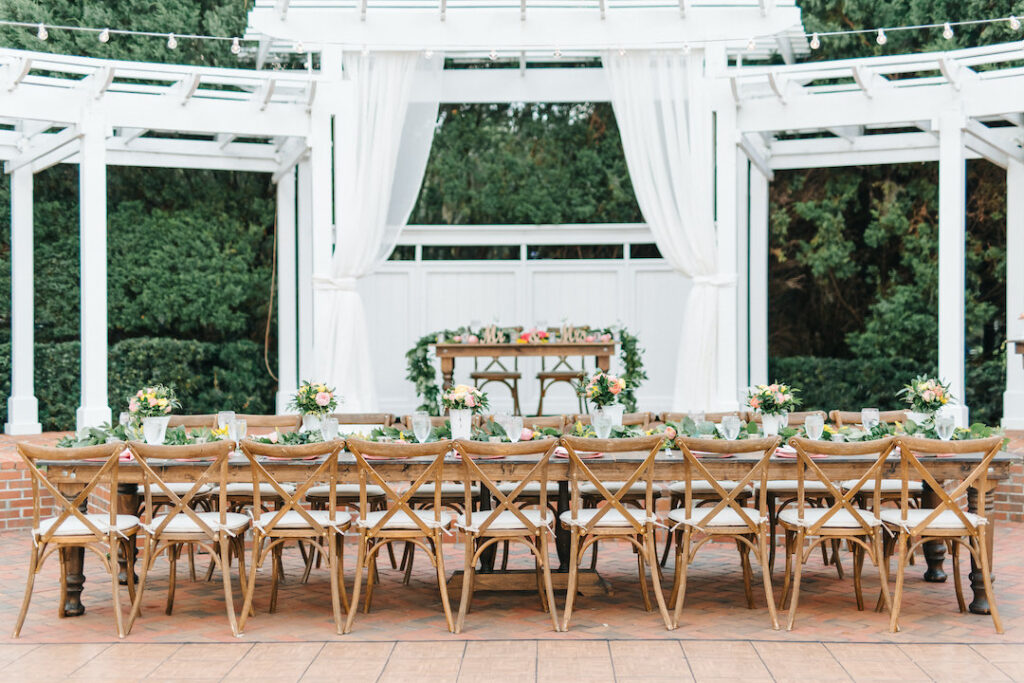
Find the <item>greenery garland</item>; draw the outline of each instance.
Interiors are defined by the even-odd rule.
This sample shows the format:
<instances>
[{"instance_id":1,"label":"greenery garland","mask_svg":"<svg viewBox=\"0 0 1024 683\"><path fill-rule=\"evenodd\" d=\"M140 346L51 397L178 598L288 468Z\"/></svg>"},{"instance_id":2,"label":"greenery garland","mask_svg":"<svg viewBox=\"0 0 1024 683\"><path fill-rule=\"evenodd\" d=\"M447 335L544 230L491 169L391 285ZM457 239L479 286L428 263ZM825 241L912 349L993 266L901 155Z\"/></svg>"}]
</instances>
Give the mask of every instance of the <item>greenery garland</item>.
<instances>
[{"instance_id":1,"label":"greenery garland","mask_svg":"<svg viewBox=\"0 0 1024 683\"><path fill-rule=\"evenodd\" d=\"M406 354L407 364L407 379L413 383L416 394L422 401L417 409L425 411L432 415L439 415L441 389L433 362L435 358L430 346L440 341L452 342L455 338L475 334L482 337L481 330L473 331L466 326L455 329L444 329L422 336ZM610 334L620 345L619 357L623 370L620 376L626 380L626 387L620 394L620 400L628 412L634 412L637 406L636 391L648 377L644 369L642 357L643 351L636 336L623 326L615 326L594 331L595 335ZM511 329L498 330L511 340Z\"/></svg>"}]
</instances>

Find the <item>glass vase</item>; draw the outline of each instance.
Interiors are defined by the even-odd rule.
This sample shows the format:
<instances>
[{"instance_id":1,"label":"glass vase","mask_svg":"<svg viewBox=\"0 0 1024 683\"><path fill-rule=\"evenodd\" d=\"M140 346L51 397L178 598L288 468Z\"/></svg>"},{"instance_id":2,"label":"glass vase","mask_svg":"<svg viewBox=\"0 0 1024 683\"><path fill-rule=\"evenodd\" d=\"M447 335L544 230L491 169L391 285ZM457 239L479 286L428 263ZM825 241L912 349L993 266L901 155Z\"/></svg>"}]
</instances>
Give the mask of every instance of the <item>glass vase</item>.
<instances>
[{"instance_id":1,"label":"glass vase","mask_svg":"<svg viewBox=\"0 0 1024 683\"><path fill-rule=\"evenodd\" d=\"M302 417L302 423L300 431L306 432L308 431L317 432L321 430L322 417L317 414L304 414Z\"/></svg>"},{"instance_id":2,"label":"glass vase","mask_svg":"<svg viewBox=\"0 0 1024 683\"><path fill-rule=\"evenodd\" d=\"M606 406L600 407L596 406L592 408L592 412L596 413L600 411L609 416L611 420L612 427L623 427L623 417L625 405L620 404L611 404Z\"/></svg>"},{"instance_id":3,"label":"glass vase","mask_svg":"<svg viewBox=\"0 0 1024 683\"><path fill-rule=\"evenodd\" d=\"M762 414L762 423L763 431L765 436L777 436L782 426L782 415L778 414Z\"/></svg>"},{"instance_id":4,"label":"glass vase","mask_svg":"<svg viewBox=\"0 0 1024 683\"><path fill-rule=\"evenodd\" d=\"M166 431L168 427L170 416L156 416L152 417L145 417L142 421L143 436L148 445L162 445L165 439Z\"/></svg>"},{"instance_id":5,"label":"glass vase","mask_svg":"<svg viewBox=\"0 0 1024 683\"><path fill-rule=\"evenodd\" d=\"M451 433L452 439L458 439L469 440L471 436L472 409L451 409L449 412L449 418L451 426Z\"/></svg>"}]
</instances>

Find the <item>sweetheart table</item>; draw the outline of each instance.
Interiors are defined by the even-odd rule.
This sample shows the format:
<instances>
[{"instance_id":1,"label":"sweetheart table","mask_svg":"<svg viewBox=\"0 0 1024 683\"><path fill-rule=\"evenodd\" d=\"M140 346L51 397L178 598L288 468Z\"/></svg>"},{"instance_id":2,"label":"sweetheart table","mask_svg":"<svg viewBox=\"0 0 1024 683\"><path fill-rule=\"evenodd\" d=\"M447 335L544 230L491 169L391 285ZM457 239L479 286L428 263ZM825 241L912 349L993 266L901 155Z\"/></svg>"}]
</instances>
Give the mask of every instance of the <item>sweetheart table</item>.
<instances>
[{"instance_id":1,"label":"sweetheart table","mask_svg":"<svg viewBox=\"0 0 1024 683\"><path fill-rule=\"evenodd\" d=\"M455 361L457 357L491 358L516 357L579 357L594 356L597 368L607 373L610 368L610 360L616 349L616 341L601 342L476 343L435 343L435 352L440 361L443 380L443 388L448 389L453 383Z\"/></svg>"},{"instance_id":2,"label":"sweetheart table","mask_svg":"<svg viewBox=\"0 0 1024 683\"><path fill-rule=\"evenodd\" d=\"M48 477L71 497L103 464L87 461L39 462L47 466ZM626 480L647 455L638 451L604 455L586 462L592 472L606 481ZM964 476L980 461L981 454L958 454L953 456L921 458L921 462L939 482ZM814 461L833 482L859 478L873 460L873 456L831 456ZM516 481L526 476L536 459L528 456L510 456L500 460L478 460L479 468L494 481ZM76 616L84 613L81 597L85 577L83 569L84 549L73 549L69 551L67 602L63 609L66 616ZM137 486L142 480L142 470L130 461L120 463L117 503L120 511L133 515L138 508ZM431 458L416 458L407 460L373 461L373 466L388 482L413 481L425 470ZM150 465L165 482L193 482L208 468L208 463L151 460ZM718 479L743 479L758 457L747 455L701 460L709 472ZM278 482L306 481L310 469L323 460L277 461L264 459L262 464ZM475 577L479 589L520 589L514 572L494 571L492 558ZM559 482L558 513L569 510L569 462L563 458L552 457L548 471L549 480ZM681 480L684 476L684 460L676 451L659 455L656 460L655 477L658 481ZM925 543L924 553L927 564L924 580L940 582L947 578L942 568L946 549L942 542ZM986 510L977 510L978 492L971 488L968 492L968 511L988 516L988 550L992 554L995 523L993 497L986 495ZM976 571L973 561L970 579L974 597L969 610L977 614L988 614L988 602L980 571ZM1008 478L1011 465L1018 462L1018 457L1005 452L997 455L992 463L989 479L990 491L1002 479ZM773 457L768 469L768 479L796 479L797 460ZM232 456L227 476L231 482L252 482L248 459ZM570 534L556 523L556 546L561 565L557 573L568 572ZM338 471L339 483L359 483L354 455L342 452ZM461 481L463 467L456 458L448 457L442 475L445 481ZM899 457L891 455L881 476L898 479ZM926 486L924 493L924 507L934 507L939 500ZM594 587L602 585L595 573L588 582ZM485 495L481 507L487 510L491 503ZM529 572L535 590L534 571Z\"/></svg>"}]
</instances>

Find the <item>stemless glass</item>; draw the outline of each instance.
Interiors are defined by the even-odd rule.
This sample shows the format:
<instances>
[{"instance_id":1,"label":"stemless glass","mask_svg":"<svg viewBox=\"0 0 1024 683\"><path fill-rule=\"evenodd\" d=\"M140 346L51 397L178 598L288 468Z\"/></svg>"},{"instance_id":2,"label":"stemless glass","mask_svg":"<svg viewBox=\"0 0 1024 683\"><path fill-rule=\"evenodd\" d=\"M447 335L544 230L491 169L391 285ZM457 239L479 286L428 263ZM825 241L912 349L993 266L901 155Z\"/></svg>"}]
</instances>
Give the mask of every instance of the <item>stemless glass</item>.
<instances>
[{"instance_id":1,"label":"stemless glass","mask_svg":"<svg viewBox=\"0 0 1024 683\"><path fill-rule=\"evenodd\" d=\"M217 423L219 429L224 429L225 427L229 427L231 421L235 419L236 415L235 411L221 411L217 413Z\"/></svg>"},{"instance_id":2,"label":"stemless glass","mask_svg":"<svg viewBox=\"0 0 1024 683\"><path fill-rule=\"evenodd\" d=\"M430 417L426 411L416 411L412 418L412 426L416 440L420 443L424 443L429 439L431 431L431 424Z\"/></svg>"},{"instance_id":3,"label":"stemless glass","mask_svg":"<svg viewBox=\"0 0 1024 683\"><path fill-rule=\"evenodd\" d=\"M339 421L337 418L329 417L321 420L321 434L324 442L328 442L332 441L337 437L339 430Z\"/></svg>"},{"instance_id":4,"label":"stemless glass","mask_svg":"<svg viewBox=\"0 0 1024 683\"><path fill-rule=\"evenodd\" d=\"M592 424L598 438L603 439L607 439L610 434L612 426L612 416L604 411L596 411L592 416Z\"/></svg>"},{"instance_id":5,"label":"stemless glass","mask_svg":"<svg viewBox=\"0 0 1024 683\"><path fill-rule=\"evenodd\" d=\"M705 420L705 413L702 411L691 411L687 413L687 417L694 423L695 427L699 427Z\"/></svg>"},{"instance_id":6,"label":"stemless glass","mask_svg":"<svg viewBox=\"0 0 1024 683\"><path fill-rule=\"evenodd\" d=\"M935 422L935 428L938 435L944 442L950 440L955 430L955 417L952 415L944 414L936 415Z\"/></svg>"},{"instance_id":7,"label":"stemless glass","mask_svg":"<svg viewBox=\"0 0 1024 683\"><path fill-rule=\"evenodd\" d=\"M130 419L130 413L126 412L121 412L119 415L119 419L118 421L121 426L128 426Z\"/></svg>"},{"instance_id":8,"label":"stemless glass","mask_svg":"<svg viewBox=\"0 0 1024 683\"><path fill-rule=\"evenodd\" d=\"M808 415L805 421L805 431L808 438L812 440L820 440L823 432L824 421L821 415Z\"/></svg>"},{"instance_id":9,"label":"stemless glass","mask_svg":"<svg viewBox=\"0 0 1024 683\"><path fill-rule=\"evenodd\" d=\"M861 411L861 423L864 429L869 432L880 423L880 413L878 408L863 408Z\"/></svg>"},{"instance_id":10,"label":"stemless glass","mask_svg":"<svg viewBox=\"0 0 1024 683\"><path fill-rule=\"evenodd\" d=\"M725 415L721 422L721 431L725 439L730 440L734 440L738 437L741 426L741 422L738 416L732 415Z\"/></svg>"},{"instance_id":11,"label":"stemless glass","mask_svg":"<svg viewBox=\"0 0 1024 683\"><path fill-rule=\"evenodd\" d=\"M515 415L509 417L507 435L512 443L517 443L520 439L523 428L523 420L522 416Z\"/></svg>"}]
</instances>

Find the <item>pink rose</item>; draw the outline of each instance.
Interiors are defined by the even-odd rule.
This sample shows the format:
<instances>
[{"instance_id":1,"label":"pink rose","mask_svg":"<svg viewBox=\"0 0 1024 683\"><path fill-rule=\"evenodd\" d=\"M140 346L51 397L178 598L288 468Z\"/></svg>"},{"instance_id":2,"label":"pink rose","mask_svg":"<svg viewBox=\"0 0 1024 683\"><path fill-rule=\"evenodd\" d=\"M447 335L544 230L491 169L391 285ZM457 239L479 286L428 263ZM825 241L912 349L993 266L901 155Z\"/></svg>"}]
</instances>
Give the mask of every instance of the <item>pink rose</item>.
<instances>
[{"instance_id":1,"label":"pink rose","mask_svg":"<svg viewBox=\"0 0 1024 683\"><path fill-rule=\"evenodd\" d=\"M467 340L469 344L476 344L479 342L479 338L475 335L470 335Z\"/></svg>"},{"instance_id":2,"label":"pink rose","mask_svg":"<svg viewBox=\"0 0 1024 683\"><path fill-rule=\"evenodd\" d=\"M269 440L273 443L277 443L278 441L278 433L279 432L275 431L268 436Z\"/></svg>"},{"instance_id":3,"label":"pink rose","mask_svg":"<svg viewBox=\"0 0 1024 683\"><path fill-rule=\"evenodd\" d=\"M172 409L172 408L170 405L166 405L164 409L164 413L170 413Z\"/></svg>"},{"instance_id":4,"label":"pink rose","mask_svg":"<svg viewBox=\"0 0 1024 683\"><path fill-rule=\"evenodd\" d=\"M600 338L602 342L607 342L611 341L612 337L612 335L608 333L606 333L601 335L601 338Z\"/></svg>"},{"instance_id":5,"label":"pink rose","mask_svg":"<svg viewBox=\"0 0 1024 683\"><path fill-rule=\"evenodd\" d=\"M613 395L617 395L623 389L618 383L614 383L609 386L609 390Z\"/></svg>"},{"instance_id":6,"label":"pink rose","mask_svg":"<svg viewBox=\"0 0 1024 683\"><path fill-rule=\"evenodd\" d=\"M922 397L924 401L929 402L935 400L935 392L930 390L923 392Z\"/></svg>"},{"instance_id":7,"label":"pink rose","mask_svg":"<svg viewBox=\"0 0 1024 683\"><path fill-rule=\"evenodd\" d=\"M533 431L529 428L524 427L521 432L520 437L520 441L528 441L532 439L533 435Z\"/></svg>"},{"instance_id":8,"label":"pink rose","mask_svg":"<svg viewBox=\"0 0 1024 683\"><path fill-rule=\"evenodd\" d=\"M665 431L665 437L669 439L674 439L676 436L676 431L672 426L668 426Z\"/></svg>"},{"instance_id":9,"label":"pink rose","mask_svg":"<svg viewBox=\"0 0 1024 683\"><path fill-rule=\"evenodd\" d=\"M154 397L152 397L148 399L148 405L151 407L155 407L157 404L157 399Z\"/></svg>"},{"instance_id":10,"label":"pink rose","mask_svg":"<svg viewBox=\"0 0 1024 683\"><path fill-rule=\"evenodd\" d=\"M460 335L456 335L455 337L454 335L453 341L457 343L461 343L462 339L462 336Z\"/></svg>"},{"instance_id":11,"label":"pink rose","mask_svg":"<svg viewBox=\"0 0 1024 683\"><path fill-rule=\"evenodd\" d=\"M331 398L331 394L327 392L318 392L315 397L315 401L318 406L325 407L330 404Z\"/></svg>"},{"instance_id":12,"label":"pink rose","mask_svg":"<svg viewBox=\"0 0 1024 683\"><path fill-rule=\"evenodd\" d=\"M134 398L132 398L129 403L129 412L136 412L139 407L138 401Z\"/></svg>"},{"instance_id":13,"label":"pink rose","mask_svg":"<svg viewBox=\"0 0 1024 683\"><path fill-rule=\"evenodd\" d=\"M594 335L588 335L584 338L586 342L591 343L595 341L595 339Z\"/></svg>"},{"instance_id":14,"label":"pink rose","mask_svg":"<svg viewBox=\"0 0 1024 683\"><path fill-rule=\"evenodd\" d=\"M751 408L756 409L760 408L760 399L756 397L751 397L749 400L749 404Z\"/></svg>"},{"instance_id":15,"label":"pink rose","mask_svg":"<svg viewBox=\"0 0 1024 683\"><path fill-rule=\"evenodd\" d=\"M471 408L476 406L476 399L472 394L468 394L465 400L467 407Z\"/></svg>"},{"instance_id":16,"label":"pink rose","mask_svg":"<svg viewBox=\"0 0 1024 683\"><path fill-rule=\"evenodd\" d=\"M136 395L138 398L142 398L144 394L143 390L139 390Z\"/></svg>"}]
</instances>

